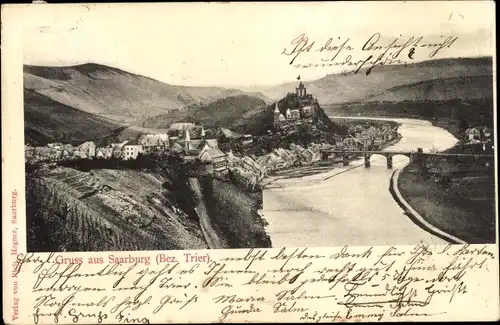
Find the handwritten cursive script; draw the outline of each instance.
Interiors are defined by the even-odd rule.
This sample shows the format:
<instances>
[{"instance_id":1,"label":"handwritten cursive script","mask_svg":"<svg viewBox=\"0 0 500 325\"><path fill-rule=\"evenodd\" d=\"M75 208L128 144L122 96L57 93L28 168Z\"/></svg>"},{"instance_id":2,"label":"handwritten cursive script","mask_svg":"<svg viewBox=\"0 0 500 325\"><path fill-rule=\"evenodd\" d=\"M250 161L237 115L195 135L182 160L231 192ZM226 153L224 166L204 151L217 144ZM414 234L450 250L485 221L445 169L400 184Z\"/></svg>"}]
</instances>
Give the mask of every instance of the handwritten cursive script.
<instances>
[{"instance_id":1,"label":"handwritten cursive script","mask_svg":"<svg viewBox=\"0 0 500 325\"><path fill-rule=\"evenodd\" d=\"M324 249L302 248L257 249L213 252L210 256L211 263L187 263L182 254L168 259L150 259L158 265L149 263L125 263L91 264L85 256L59 258L53 254L18 254L17 275L31 281L29 316L32 323L96 323L145 324L167 320L199 322L211 321L248 321L277 320L309 322L413 320L431 320L439 315L449 313L475 295L479 295L474 279L488 274L495 261L495 255L485 246L446 246L436 247L419 245L412 247L345 247Z\"/></svg>"},{"instance_id":2,"label":"handwritten cursive script","mask_svg":"<svg viewBox=\"0 0 500 325\"><path fill-rule=\"evenodd\" d=\"M350 38L332 37L322 43L316 40L312 40L304 33L295 38L290 42L290 46L283 49L281 54L287 57L291 57L289 64L297 68L328 67L336 66L344 69L344 72L351 71L355 74L359 73L364 68L366 76L370 74L374 68L385 65L394 64L402 64L413 63L419 54L423 58L434 58L439 53L453 46L459 37L455 36L443 36L437 40L427 40L422 36L396 37L383 40L381 33L377 32L366 39L359 41L355 41ZM312 57L313 62L299 63L295 61L306 56Z\"/></svg>"}]
</instances>

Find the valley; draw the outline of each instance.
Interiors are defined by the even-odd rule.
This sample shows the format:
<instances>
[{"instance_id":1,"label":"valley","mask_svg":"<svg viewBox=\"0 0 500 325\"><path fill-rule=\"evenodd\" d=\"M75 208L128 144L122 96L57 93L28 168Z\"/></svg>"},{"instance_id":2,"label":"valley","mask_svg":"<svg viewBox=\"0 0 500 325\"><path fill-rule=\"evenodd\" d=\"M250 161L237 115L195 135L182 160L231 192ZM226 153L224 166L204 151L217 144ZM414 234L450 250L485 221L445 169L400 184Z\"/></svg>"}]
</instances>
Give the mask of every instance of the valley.
<instances>
[{"instance_id":1,"label":"valley","mask_svg":"<svg viewBox=\"0 0 500 325\"><path fill-rule=\"evenodd\" d=\"M289 83L273 87L258 87L245 91L233 88L177 86L98 64L89 64L67 67L44 67L24 66L24 108L26 153L42 148L44 152L52 152L55 147L78 152L79 156L41 164L41 168L27 164L26 182L28 222L31 226L28 239L31 251L130 250L269 247L273 245L266 218L259 213L263 203L261 181L274 172L274 179L314 178L339 168L333 162L320 162L321 150L334 146L348 150L398 140L398 123L333 119L328 116L347 117L414 118L428 121L462 140L466 130L477 126L493 128L493 92L491 80L491 57L426 61L408 66L385 66L375 70L369 75L328 75L318 80L301 83L294 94L295 84ZM432 179L422 179L416 176L421 170L412 162L400 178L402 192L421 214L430 216L450 202L459 201L465 187L475 188L492 187L491 169L481 169L466 182L453 182L454 191L446 191L440 202L435 201L439 191ZM483 223L477 223L476 230L486 225L485 232L469 231L465 226L472 210L462 209L465 205L455 204L441 220L435 220L439 228L444 219L444 228L472 241L480 241L491 237L489 207L482 215ZM143 145L137 141L147 139L168 139L163 143L149 144L140 156L120 157ZM204 152L225 157L208 166L196 164ZM462 217L458 230L452 227L449 211ZM166 157L181 159L174 163L144 164L146 160L165 161ZM454 166L436 163L433 167L448 172ZM472 189L466 193L475 202L478 191ZM101 157L93 160L89 143L94 145L94 157L100 151ZM225 170L230 176L212 175ZM424 195L435 192L431 199Z\"/></svg>"}]
</instances>

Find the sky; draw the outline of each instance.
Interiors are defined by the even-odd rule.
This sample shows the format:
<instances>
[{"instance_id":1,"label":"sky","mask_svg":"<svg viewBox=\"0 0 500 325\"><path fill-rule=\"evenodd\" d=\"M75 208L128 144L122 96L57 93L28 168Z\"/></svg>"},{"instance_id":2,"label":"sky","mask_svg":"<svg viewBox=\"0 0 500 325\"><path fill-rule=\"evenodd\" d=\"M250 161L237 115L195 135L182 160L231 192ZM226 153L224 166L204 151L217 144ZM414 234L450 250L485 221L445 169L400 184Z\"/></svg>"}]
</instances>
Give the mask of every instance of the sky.
<instances>
[{"instance_id":1,"label":"sky","mask_svg":"<svg viewBox=\"0 0 500 325\"><path fill-rule=\"evenodd\" d=\"M308 36L308 43L315 42L311 53L301 53L294 64L321 63L325 53L313 53L332 38L331 45L338 45L347 40L351 50L342 49L334 62L343 61L349 55L358 61L370 54L362 49L363 44L375 33L381 34L377 45L390 44L396 37L401 44L410 37L423 37L422 43L436 43L450 37L458 37L450 47L442 49L434 58L494 55L494 2L441 2L377 2L299 3L197 3L151 4L33 5L22 12L24 64L55 66L73 65L90 62L103 64L151 77L170 84L238 86L269 85L292 81L299 75L305 80L312 80L329 74L342 72L346 68L337 66L299 69L289 64L293 56L282 55L283 50L288 53L295 47L290 43L301 34ZM428 59L429 49L417 49L412 60L419 61Z\"/></svg>"}]
</instances>

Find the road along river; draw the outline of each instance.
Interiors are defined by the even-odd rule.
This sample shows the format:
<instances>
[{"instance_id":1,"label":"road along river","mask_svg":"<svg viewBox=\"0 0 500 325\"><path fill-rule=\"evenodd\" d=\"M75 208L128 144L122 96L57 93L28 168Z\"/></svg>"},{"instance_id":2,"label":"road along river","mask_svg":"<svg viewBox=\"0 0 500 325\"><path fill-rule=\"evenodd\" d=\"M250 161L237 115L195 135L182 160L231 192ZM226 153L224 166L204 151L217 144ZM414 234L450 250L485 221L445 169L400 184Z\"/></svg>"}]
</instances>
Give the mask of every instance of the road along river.
<instances>
[{"instance_id":1,"label":"road along river","mask_svg":"<svg viewBox=\"0 0 500 325\"><path fill-rule=\"evenodd\" d=\"M389 191L390 179L394 169L401 168L409 163L409 158L399 155L393 157L393 170L386 167L386 158L379 155L371 156L371 168L365 168L363 159L352 161L348 167L333 167L330 171L300 178L280 179L273 182L271 188L266 188L263 193L263 214L269 225L267 229L274 247L291 246L330 246L353 245L412 245L420 243L435 245L448 243L443 240L425 231L412 222L395 201ZM433 149L444 150L453 146L458 140L444 129L434 126L428 121L412 119L374 118L363 117L354 119L390 120L400 123L399 132L403 137L398 143L383 150L390 151L417 150L420 146L425 152Z\"/></svg>"}]
</instances>

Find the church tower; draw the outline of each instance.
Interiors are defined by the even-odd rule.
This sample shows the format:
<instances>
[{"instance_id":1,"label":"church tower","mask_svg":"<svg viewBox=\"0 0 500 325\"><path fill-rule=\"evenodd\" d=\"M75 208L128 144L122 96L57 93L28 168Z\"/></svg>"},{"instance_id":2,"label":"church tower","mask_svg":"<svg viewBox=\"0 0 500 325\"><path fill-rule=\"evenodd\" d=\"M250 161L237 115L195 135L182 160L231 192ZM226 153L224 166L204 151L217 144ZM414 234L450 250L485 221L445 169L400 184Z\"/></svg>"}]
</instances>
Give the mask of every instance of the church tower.
<instances>
[{"instance_id":1,"label":"church tower","mask_svg":"<svg viewBox=\"0 0 500 325\"><path fill-rule=\"evenodd\" d=\"M279 109L278 102L275 103L274 116L274 124L275 128L278 128L279 126L279 119L280 113Z\"/></svg>"},{"instance_id":2,"label":"church tower","mask_svg":"<svg viewBox=\"0 0 500 325\"><path fill-rule=\"evenodd\" d=\"M190 147L190 141L191 143L189 129L187 128L186 127L185 136L185 153L188 154Z\"/></svg>"}]
</instances>

